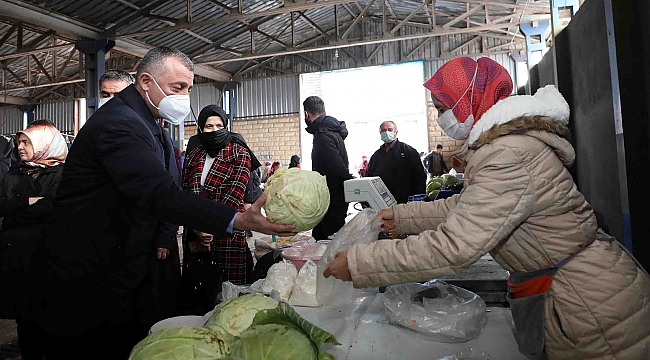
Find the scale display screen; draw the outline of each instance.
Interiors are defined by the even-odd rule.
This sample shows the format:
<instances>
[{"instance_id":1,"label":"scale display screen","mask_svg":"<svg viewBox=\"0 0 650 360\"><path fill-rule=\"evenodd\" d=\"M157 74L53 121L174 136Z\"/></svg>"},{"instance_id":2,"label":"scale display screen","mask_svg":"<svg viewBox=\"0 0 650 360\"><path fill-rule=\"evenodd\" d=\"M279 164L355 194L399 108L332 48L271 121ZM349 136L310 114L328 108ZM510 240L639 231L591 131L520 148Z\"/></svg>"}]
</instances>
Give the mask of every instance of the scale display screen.
<instances>
[{"instance_id":1,"label":"scale display screen","mask_svg":"<svg viewBox=\"0 0 650 360\"><path fill-rule=\"evenodd\" d=\"M345 196L346 202L364 202L377 211L388 208L396 204L396 201L380 177L367 177L365 178L353 179L344 182Z\"/></svg>"}]
</instances>

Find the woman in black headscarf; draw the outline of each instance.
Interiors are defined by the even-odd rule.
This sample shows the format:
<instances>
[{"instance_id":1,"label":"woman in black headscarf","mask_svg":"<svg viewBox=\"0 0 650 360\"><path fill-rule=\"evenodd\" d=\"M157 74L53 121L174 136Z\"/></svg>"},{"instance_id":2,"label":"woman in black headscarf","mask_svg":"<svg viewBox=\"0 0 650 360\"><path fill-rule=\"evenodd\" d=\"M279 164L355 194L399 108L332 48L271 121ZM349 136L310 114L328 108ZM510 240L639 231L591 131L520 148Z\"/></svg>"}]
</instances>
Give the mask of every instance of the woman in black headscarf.
<instances>
[{"instance_id":1,"label":"woman in black headscarf","mask_svg":"<svg viewBox=\"0 0 650 360\"><path fill-rule=\"evenodd\" d=\"M221 107L214 105L206 106L200 113L198 120L199 133L198 137L200 144L194 149L188 147L183 175L182 187L196 193L233 207L241 212L244 212L244 198L251 171L260 167L260 163L249 148L241 135L227 130L229 118ZM227 280L237 284L245 284L247 277L247 257L252 257L248 248L245 232L237 230L228 238L216 238L212 235L189 229L187 229L184 254L187 260L197 253L211 251L223 281Z\"/></svg>"},{"instance_id":2,"label":"woman in black headscarf","mask_svg":"<svg viewBox=\"0 0 650 360\"><path fill-rule=\"evenodd\" d=\"M293 155L290 160L289 168L293 168L295 167L300 168L300 157L297 155Z\"/></svg>"}]
</instances>

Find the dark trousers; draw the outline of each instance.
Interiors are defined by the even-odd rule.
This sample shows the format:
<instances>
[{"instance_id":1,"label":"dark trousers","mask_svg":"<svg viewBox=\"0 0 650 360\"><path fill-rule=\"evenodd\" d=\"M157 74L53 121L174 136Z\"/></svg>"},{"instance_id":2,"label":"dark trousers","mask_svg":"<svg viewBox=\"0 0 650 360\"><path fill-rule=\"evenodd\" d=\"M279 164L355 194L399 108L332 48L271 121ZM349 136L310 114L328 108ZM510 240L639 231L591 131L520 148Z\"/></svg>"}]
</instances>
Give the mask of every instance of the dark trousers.
<instances>
[{"instance_id":1,"label":"dark trousers","mask_svg":"<svg viewBox=\"0 0 650 360\"><path fill-rule=\"evenodd\" d=\"M348 204L343 201L335 201L333 199L325 216L317 226L312 230L312 237L317 240L326 240L331 235L339 231L345 224L345 219L347 215Z\"/></svg>"},{"instance_id":2,"label":"dark trousers","mask_svg":"<svg viewBox=\"0 0 650 360\"><path fill-rule=\"evenodd\" d=\"M19 346L22 360L43 360L43 345L42 347L43 332L36 322L18 316L16 320Z\"/></svg>"}]
</instances>

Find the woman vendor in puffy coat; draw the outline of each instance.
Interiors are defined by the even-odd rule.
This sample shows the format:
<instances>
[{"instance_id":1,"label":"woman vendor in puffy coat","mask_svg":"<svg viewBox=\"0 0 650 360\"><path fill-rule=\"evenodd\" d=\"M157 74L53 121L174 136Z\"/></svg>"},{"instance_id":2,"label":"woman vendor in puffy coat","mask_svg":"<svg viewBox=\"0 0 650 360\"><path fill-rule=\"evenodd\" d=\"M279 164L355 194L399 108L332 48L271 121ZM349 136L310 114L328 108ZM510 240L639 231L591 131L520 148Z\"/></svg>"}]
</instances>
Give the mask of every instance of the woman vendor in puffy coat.
<instances>
[{"instance_id":1,"label":"woman vendor in puffy coat","mask_svg":"<svg viewBox=\"0 0 650 360\"><path fill-rule=\"evenodd\" d=\"M440 115L438 122L447 135L457 140L467 139L465 186L462 193L443 200L396 205L379 213L384 222L384 230L395 229L397 233L412 235L403 240L391 240L351 246L347 251L339 252L334 260L325 270L325 275L353 282L357 288L412 282L453 275L466 268L488 252L503 267L510 272L509 295L520 351L529 358L568 359L650 359L650 277L616 240L599 231L592 208L578 190L567 168L575 159L575 152L569 140L569 106L557 89L551 85L541 89L533 96L511 96L512 81L504 68L490 59L457 58L446 63L425 84Z\"/></svg>"}]
</instances>

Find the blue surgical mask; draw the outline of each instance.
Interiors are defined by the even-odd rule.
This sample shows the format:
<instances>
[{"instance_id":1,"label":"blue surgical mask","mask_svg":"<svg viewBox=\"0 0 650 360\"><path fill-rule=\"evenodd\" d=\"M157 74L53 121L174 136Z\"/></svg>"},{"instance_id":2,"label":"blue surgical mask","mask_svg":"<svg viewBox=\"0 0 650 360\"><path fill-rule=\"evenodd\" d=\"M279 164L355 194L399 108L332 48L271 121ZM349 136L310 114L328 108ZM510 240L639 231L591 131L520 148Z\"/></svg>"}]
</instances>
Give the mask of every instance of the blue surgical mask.
<instances>
[{"instance_id":1,"label":"blue surgical mask","mask_svg":"<svg viewBox=\"0 0 650 360\"><path fill-rule=\"evenodd\" d=\"M394 132L386 131L379 134L381 135L381 139L384 143L388 144L393 142L395 139L395 134Z\"/></svg>"}]
</instances>

